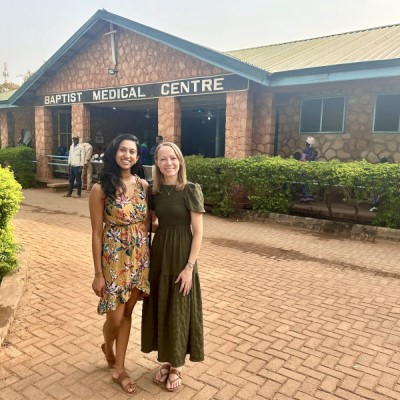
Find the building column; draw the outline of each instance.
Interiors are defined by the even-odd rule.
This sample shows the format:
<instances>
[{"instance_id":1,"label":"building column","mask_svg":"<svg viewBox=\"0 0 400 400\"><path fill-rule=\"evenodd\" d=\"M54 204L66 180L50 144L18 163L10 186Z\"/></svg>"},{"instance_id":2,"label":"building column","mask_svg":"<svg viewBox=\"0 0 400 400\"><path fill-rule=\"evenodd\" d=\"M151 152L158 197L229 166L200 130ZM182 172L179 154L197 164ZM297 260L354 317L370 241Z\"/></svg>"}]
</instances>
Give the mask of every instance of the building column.
<instances>
[{"instance_id":1,"label":"building column","mask_svg":"<svg viewBox=\"0 0 400 400\"><path fill-rule=\"evenodd\" d=\"M47 155L52 154L53 144L52 113L50 108L41 106L37 106L35 109L35 123L36 145L37 173L37 180L45 180L53 177L51 168L48 164L49 160Z\"/></svg>"},{"instance_id":2,"label":"building column","mask_svg":"<svg viewBox=\"0 0 400 400\"><path fill-rule=\"evenodd\" d=\"M6 148L8 144L8 133L7 116L7 112L3 111L5 112L0 112L0 148Z\"/></svg>"},{"instance_id":3,"label":"building column","mask_svg":"<svg viewBox=\"0 0 400 400\"><path fill-rule=\"evenodd\" d=\"M243 158L251 155L252 130L253 110L253 100L249 91L245 91L241 92L231 92L227 93L226 102L226 117L225 140L225 158Z\"/></svg>"},{"instance_id":4,"label":"building column","mask_svg":"<svg viewBox=\"0 0 400 400\"><path fill-rule=\"evenodd\" d=\"M81 103L76 104L72 104L71 109L71 123L72 135L77 134L80 138L80 143L83 143L87 137L90 137L90 111L86 105Z\"/></svg>"},{"instance_id":5,"label":"building column","mask_svg":"<svg viewBox=\"0 0 400 400\"><path fill-rule=\"evenodd\" d=\"M169 141L181 146L181 106L178 98L174 97L161 97L158 101L158 134L164 137L164 141Z\"/></svg>"},{"instance_id":6,"label":"building column","mask_svg":"<svg viewBox=\"0 0 400 400\"><path fill-rule=\"evenodd\" d=\"M258 95L254 102L255 106L254 107L253 133L252 142L252 155L261 154L274 156L274 140L275 134L276 112L274 106L273 93L271 92L264 91Z\"/></svg>"}]
</instances>

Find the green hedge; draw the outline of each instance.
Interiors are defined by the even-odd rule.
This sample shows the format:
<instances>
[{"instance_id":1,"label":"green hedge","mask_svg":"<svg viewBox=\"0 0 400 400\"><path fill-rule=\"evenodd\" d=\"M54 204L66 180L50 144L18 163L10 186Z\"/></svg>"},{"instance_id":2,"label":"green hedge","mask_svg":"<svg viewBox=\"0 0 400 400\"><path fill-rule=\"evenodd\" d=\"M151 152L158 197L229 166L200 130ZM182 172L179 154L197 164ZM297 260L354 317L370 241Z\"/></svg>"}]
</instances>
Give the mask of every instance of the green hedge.
<instances>
[{"instance_id":1,"label":"green hedge","mask_svg":"<svg viewBox=\"0 0 400 400\"><path fill-rule=\"evenodd\" d=\"M9 166L14 173L16 180L20 183L23 188L29 188L37 186L36 175L36 165L35 163L36 159L35 152L32 148L25 146L17 146L8 148L0 149L0 165L4 167Z\"/></svg>"},{"instance_id":2,"label":"green hedge","mask_svg":"<svg viewBox=\"0 0 400 400\"><path fill-rule=\"evenodd\" d=\"M302 162L292 159L283 159L279 157L256 156L243 159L206 159L196 156L185 157L189 180L200 183L203 189L206 201L213 205L213 212L219 215L227 216L233 213L238 203L238 190L246 194L252 205L253 210L263 213L273 212L284 213L289 213L294 204L294 192L303 184L309 184L311 191L317 192L323 197L330 212L333 199L340 198L354 208L356 219L358 216L360 203L370 201L371 193L380 194L381 204L374 220L374 224L392 228L400 228L400 163L372 164L366 161L348 162Z\"/></svg>"},{"instance_id":3,"label":"green hedge","mask_svg":"<svg viewBox=\"0 0 400 400\"><path fill-rule=\"evenodd\" d=\"M22 193L21 186L15 179L12 172L7 168L0 168L0 280L6 274L17 267L17 256L19 247L15 240L12 227L11 226L11 220L18 210L23 197Z\"/></svg>"}]
</instances>

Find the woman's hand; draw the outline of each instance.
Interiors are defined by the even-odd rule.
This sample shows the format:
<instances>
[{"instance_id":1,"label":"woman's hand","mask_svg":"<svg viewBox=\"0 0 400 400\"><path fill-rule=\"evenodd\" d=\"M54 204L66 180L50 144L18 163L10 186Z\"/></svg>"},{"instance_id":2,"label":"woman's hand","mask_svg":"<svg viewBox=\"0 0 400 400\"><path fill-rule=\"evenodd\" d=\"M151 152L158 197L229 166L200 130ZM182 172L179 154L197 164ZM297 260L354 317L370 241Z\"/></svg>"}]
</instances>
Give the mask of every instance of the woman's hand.
<instances>
[{"instance_id":1,"label":"woman's hand","mask_svg":"<svg viewBox=\"0 0 400 400\"><path fill-rule=\"evenodd\" d=\"M180 281L180 288L179 293L182 293L184 297L185 296L188 295L192 287L192 280L193 268L186 266L178 276L178 277L175 282L175 283L179 283Z\"/></svg>"},{"instance_id":2,"label":"woman's hand","mask_svg":"<svg viewBox=\"0 0 400 400\"><path fill-rule=\"evenodd\" d=\"M98 297L103 297L105 293L105 280L103 275L101 274L97 274L94 279L92 285L93 290Z\"/></svg>"}]
</instances>

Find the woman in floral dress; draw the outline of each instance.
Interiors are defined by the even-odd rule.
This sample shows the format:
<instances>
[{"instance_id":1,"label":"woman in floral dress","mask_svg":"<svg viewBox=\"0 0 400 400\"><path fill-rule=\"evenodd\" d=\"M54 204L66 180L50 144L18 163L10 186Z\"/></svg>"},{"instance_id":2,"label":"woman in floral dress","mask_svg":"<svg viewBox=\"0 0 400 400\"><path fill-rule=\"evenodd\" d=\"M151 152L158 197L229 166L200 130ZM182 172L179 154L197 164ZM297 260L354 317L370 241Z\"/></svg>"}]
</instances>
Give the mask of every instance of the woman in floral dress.
<instances>
[{"instance_id":1,"label":"woman in floral dress","mask_svg":"<svg viewBox=\"0 0 400 400\"><path fill-rule=\"evenodd\" d=\"M101 347L110 368L113 368L112 379L119 383L126 393L132 394L136 391L136 387L125 370L125 357L131 329L131 316L136 302L149 294L149 252L147 232L148 217L147 198L148 183L136 174L139 167L140 149L136 136L128 134L117 136L111 143L104 154L104 167L99 183L94 185L91 191L89 202L92 231L92 247L95 275L92 286L96 295L100 297L98 308L98 314L106 314L106 320L103 327L104 342Z\"/></svg>"}]
</instances>

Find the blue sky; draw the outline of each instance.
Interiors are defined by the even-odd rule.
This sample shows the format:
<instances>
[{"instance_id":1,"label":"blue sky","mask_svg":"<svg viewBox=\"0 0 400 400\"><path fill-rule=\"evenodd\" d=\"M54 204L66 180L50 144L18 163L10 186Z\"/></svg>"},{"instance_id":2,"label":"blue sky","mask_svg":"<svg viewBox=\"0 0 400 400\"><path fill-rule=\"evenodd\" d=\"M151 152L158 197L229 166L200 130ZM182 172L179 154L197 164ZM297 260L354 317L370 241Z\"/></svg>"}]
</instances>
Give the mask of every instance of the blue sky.
<instances>
[{"instance_id":1,"label":"blue sky","mask_svg":"<svg viewBox=\"0 0 400 400\"><path fill-rule=\"evenodd\" d=\"M99 9L104 8L108 11L207 47L222 51L297 40L387 25L400 23L400 0L196 0L34 0L0 0L0 12L2 16L0 24L0 82L3 82L4 63L6 61L9 75L8 82L22 83L22 76L29 70L33 73L49 58Z\"/></svg>"}]
</instances>

